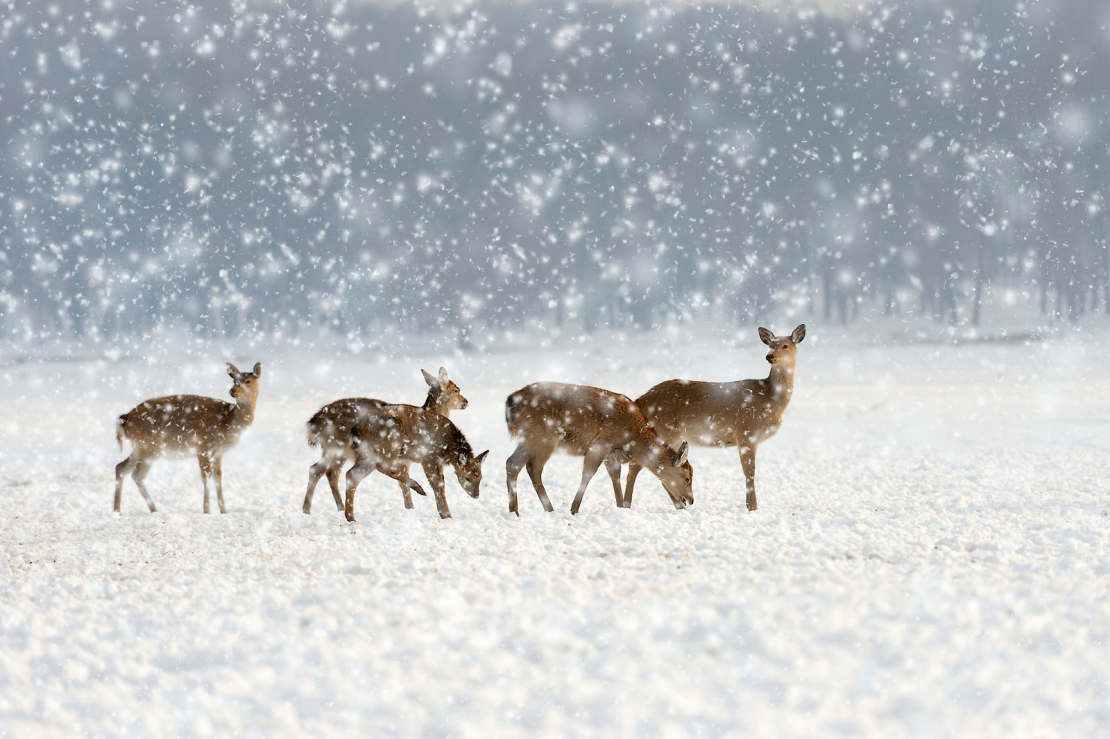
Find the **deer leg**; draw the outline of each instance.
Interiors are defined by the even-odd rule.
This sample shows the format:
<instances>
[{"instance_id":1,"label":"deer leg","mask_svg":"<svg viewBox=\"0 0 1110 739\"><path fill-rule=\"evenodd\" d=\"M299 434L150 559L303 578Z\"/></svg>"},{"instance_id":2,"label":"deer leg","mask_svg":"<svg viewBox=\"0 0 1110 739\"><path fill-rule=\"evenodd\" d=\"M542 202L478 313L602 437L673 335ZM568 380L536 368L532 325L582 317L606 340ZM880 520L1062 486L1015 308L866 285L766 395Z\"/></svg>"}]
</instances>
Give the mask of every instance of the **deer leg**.
<instances>
[{"instance_id":1,"label":"deer leg","mask_svg":"<svg viewBox=\"0 0 1110 739\"><path fill-rule=\"evenodd\" d=\"M422 487L408 475L408 470L407 465L401 464L395 467L383 462L378 462L375 469L385 475L398 481L406 490L410 488L421 496L425 496L426 494Z\"/></svg>"},{"instance_id":2,"label":"deer leg","mask_svg":"<svg viewBox=\"0 0 1110 739\"><path fill-rule=\"evenodd\" d=\"M529 462L529 453L525 444L521 443L506 462L506 476L508 492L509 512L514 513L519 517L517 488L517 480L520 470Z\"/></svg>"},{"instance_id":3,"label":"deer leg","mask_svg":"<svg viewBox=\"0 0 1110 739\"><path fill-rule=\"evenodd\" d=\"M740 444L739 447L740 459L745 478L746 496L746 506L749 511L758 510L755 486L755 461L756 447L752 445Z\"/></svg>"},{"instance_id":4,"label":"deer leg","mask_svg":"<svg viewBox=\"0 0 1110 739\"><path fill-rule=\"evenodd\" d=\"M314 491L321 476L326 475L333 498L339 511L344 511L343 498L339 489L339 473L344 461L342 454L338 455L325 451L320 460L310 468L309 480L302 511L306 514L310 513Z\"/></svg>"},{"instance_id":5,"label":"deer leg","mask_svg":"<svg viewBox=\"0 0 1110 739\"><path fill-rule=\"evenodd\" d=\"M409 485L405 482L401 480L397 480L401 489L403 497L404 507L410 510L414 508ZM400 468L405 477L408 478L408 469L407 465L401 465Z\"/></svg>"},{"instance_id":6,"label":"deer leg","mask_svg":"<svg viewBox=\"0 0 1110 739\"><path fill-rule=\"evenodd\" d=\"M528 461L526 467L529 477L546 512L550 513L554 511L553 507L547 494L542 482L542 472L547 460L547 456L541 460L533 456Z\"/></svg>"},{"instance_id":7,"label":"deer leg","mask_svg":"<svg viewBox=\"0 0 1110 739\"><path fill-rule=\"evenodd\" d=\"M399 481L398 483L402 493L404 505L405 508L410 510L415 508L414 507L409 486L405 483Z\"/></svg>"},{"instance_id":8,"label":"deer leg","mask_svg":"<svg viewBox=\"0 0 1110 739\"><path fill-rule=\"evenodd\" d=\"M146 488L144 480L150 468L150 463L145 461L136 461L135 468L132 473L132 478L152 513L157 512L155 504Z\"/></svg>"},{"instance_id":9,"label":"deer leg","mask_svg":"<svg viewBox=\"0 0 1110 739\"><path fill-rule=\"evenodd\" d=\"M331 460L325 455L316 463L310 467L307 491L302 508L304 514L310 514L311 506L315 488L320 478L331 471ZM332 491L336 495L339 508L342 509L342 504L338 497L337 491ZM329 473L329 484L332 479Z\"/></svg>"},{"instance_id":10,"label":"deer leg","mask_svg":"<svg viewBox=\"0 0 1110 739\"><path fill-rule=\"evenodd\" d=\"M445 494L445 489L443 472L442 468L435 464L429 463L423 466L426 475L432 488L436 503L438 513L442 519L451 518L451 514L449 510Z\"/></svg>"},{"instance_id":11,"label":"deer leg","mask_svg":"<svg viewBox=\"0 0 1110 739\"><path fill-rule=\"evenodd\" d=\"M630 509L631 505L635 482L642 468L637 462L633 460L629 464L629 468L625 484L624 507Z\"/></svg>"},{"instance_id":12,"label":"deer leg","mask_svg":"<svg viewBox=\"0 0 1110 739\"><path fill-rule=\"evenodd\" d=\"M134 479L135 487L139 487L139 492L149 508L151 513L158 513L158 508L154 506L154 499L150 497L147 487L143 480L147 479L147 475L150 471L150 461L143 459L135 459L135 468L131 470L131 479Z\"/></svg>"},{"instance_id":13,"label":"deer leg","mask_svg":"<svg viewBox=\"0 0 1110 739\"><path fill-rule=\"evenodd\" d=\"M227 510L225 505L222 487L222 458L216 458L213 462L213 468L215 479L217 499L221 514L227 514Z\"/></svg>"},{"instance_id":14,"label":"deer leg","mask_svg":"<svg viewBox=\"0 0 1110 739\"><path fill-rule=\"evenodd\" d=\"M406 483L407 488L411 482L411 489L419 495L426 497L426 493L419 484L417 484L415 480L408 476L408 483ZM403 464L402 468L406 476L408 475L408 464Z\"/></svg>"},{"instance_id":15,"label":"deer leg","mask_svg":"<svg viewBox=\"0 0 1110 739\"><path fill-rule=\"evenodd\" d=\"M327 479L335 502L339 511L343 511L344 507L343 499L339 489L339 475L343 462L342 457L328 467L326 471ZM306 507L305 513L308 512Z\"/></svg>"},{"instance_id":16,"label":"deer leg","mask_svg":"<svg viewBox=\"0 0 1110 739\"><path fill-rule=\"evenodd\" d=\"M605 466L613 485L616 504L618 508L624 508L624 498L620 484L621 464L614 456L608 456L605 460Z\"/></svg>"},{"instance_id":17,"label":"deer leg","mask_svg":"<svg viewBox=\"0 0 1110 739\"><path fill-rule=\"evenodd\" d=\"M132 478L148 506L149 510L153 513L157 512L156 506L146 488L144 480L150 468L150 462L140 460L136 462L135 468L132 473Z\"/></svg>"},{"instance_id":18,"label":"deer leg","mask_svg":"<svg viewBox=\"0 0 1110 739\"><path fill-rule=\"evenodd\" d=\"M198 456L198 462L202 479L203 487L203 514L210 514L209 478L212 472L212 460L203 454Z\"/></svg>"},{"instance_id":19,"label":"deer leg","mask_svg":"<svg viewBox=\"0 0 1110 739\"><path fill-rule=\"evenodd\" d=\"M584 460L584 464L582 477L579 488L571 505L571 514L576 515L578 511L586 489L588 484L604 461L607 454L607 450L597 450L591 449L586 454Z\"/></svg>"},{"instance_id":20,"label":"deer leg","mask_svg":"<svg viewBox=\"0 0 1110 739\"><path fill-rule=\"evenodd\" d=\"M116 481L113 510L116 514L121 512L121 500L124 477L132 471L136 463L133 455L131 455L116 466Z\"/></svg>"},{"instance_id":21,"label":"deer leg","mask_svg":"<svg viewBox=\"0 0 1110 739\"><path fill-rule=\"evenodd\" d=\"M346 473L346 499L344 512L347 521L351 522L355 522L354 513L354 495L358 485L363 479L374 471L375 467L365 463L361 460L357 460L355 465Z\"/></svg>"}]
</instances>

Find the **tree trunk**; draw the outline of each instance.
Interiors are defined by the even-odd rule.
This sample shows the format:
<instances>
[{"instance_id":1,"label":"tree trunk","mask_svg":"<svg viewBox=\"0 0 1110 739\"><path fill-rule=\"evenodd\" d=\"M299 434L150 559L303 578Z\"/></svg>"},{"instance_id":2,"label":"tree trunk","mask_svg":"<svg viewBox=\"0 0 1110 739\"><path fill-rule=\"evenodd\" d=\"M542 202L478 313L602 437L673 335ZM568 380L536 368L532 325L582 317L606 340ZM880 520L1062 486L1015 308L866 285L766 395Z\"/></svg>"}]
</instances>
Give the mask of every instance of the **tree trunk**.
<instances>
[{"instance_id":1,"label":"tree trunk","mask_svg":"<svg viewBox=\"0 0 1110 739\"><path fill-rule=\"evenodd\" d=\"M1110 256L1105 237L1101 240L1101 256L1103 268L1104 305L1107 317L1110 317Z\"/></svg>"},{"instance_id":2,"label":"tree trunk","mask_svg":"<svg viewBox=\"0 0 1110 739\"><path fill-rule=\"evenodd\" d=\"M972 321L972 325L978 327L980 323L982 294L983 288L986 257L985 248L980 238L978 251L975 287L973 300Z\"/></svg>"},{"instance_id":3,"label":"tree trunk","mask_svg":"<svg viewBox=\"0 0 1110 739\"><path fill-rule=\"evenodd\" d=\"M832 310L832 280L830 272L826 270L823 276L824 319L827 324L831 318Z\"/></svg>"}]
</instances>

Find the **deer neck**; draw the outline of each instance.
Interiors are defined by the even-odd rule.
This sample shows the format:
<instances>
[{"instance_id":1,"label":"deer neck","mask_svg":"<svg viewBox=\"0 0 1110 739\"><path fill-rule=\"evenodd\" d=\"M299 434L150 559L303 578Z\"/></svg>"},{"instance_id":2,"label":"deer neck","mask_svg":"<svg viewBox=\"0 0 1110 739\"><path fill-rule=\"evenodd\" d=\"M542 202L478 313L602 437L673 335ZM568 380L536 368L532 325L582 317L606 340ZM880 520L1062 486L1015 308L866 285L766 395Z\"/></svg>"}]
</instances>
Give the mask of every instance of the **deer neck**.
<instances>
[{"instance_id":1,"label":"deer neck","mask_svg":"<svg viewBox=\"0 0 1110 739\"><path fill-rule=\"evenodd\" d=\"M244 429L252 425L254 419L256 403L256 399L252 398L243 402L236 401L232 410L231 417L231 423L235 428Z\"/></svg>"},{"instance_id":2,"label":"deer neck","mask_svg":"<svg viewBox=\"0 0 1110 739\"><path fill-rule=\"evenodd\" d=\"M670 464L673 453L657 436L639 440L634 444L625 449L630 457L643 467L657 473L659 469Z\"/></svg>"},{"instance_id":3,"label":"deer neck","mask_svg":"<svg viewBox=\"0 0 1110 739\"><path fill-rule=\"evenodd\" d=\"M772 365L767 382L773 400L784 405L790 401L792 395L794 380L794 371L795 367L793 363L778 363Z\"/></svg>"},{"instance_id":4,"label":"deer neck","mask_svg":"<svg viewBox=\"0 0 1110 739\"><path fill-rule=\"evenodd\" d=\"M449 418L450 410L445 405L440 403L437 396L430 390L422 407L424 411L434 413L445 418Z\"/></svg>"},{"instance_id":5,"label":"deer neck","mask_svg":"<svg viewBox=\"0 0 1110 739\"><path fill-rule=\"evenodd\" d=\"M467 467L461 458L465 455L468 459L473 456L473 452L469 444L463 435L456 429L452 429L452 433L448 434L448 439L442 446L447 449L449 463L457 470L462 470Z\"/></svg>"}]
</instances>

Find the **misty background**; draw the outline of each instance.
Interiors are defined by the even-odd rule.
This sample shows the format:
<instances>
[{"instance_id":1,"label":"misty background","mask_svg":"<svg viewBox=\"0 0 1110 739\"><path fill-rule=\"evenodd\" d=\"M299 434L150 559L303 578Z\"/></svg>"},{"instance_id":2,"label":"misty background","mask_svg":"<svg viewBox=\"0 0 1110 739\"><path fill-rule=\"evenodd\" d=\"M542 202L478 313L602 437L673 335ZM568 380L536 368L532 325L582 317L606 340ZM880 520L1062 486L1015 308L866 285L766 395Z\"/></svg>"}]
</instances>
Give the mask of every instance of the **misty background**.
<instances>
[{"instance_id":1,"label":"misty background","mask_svg":"<svg viewBox=\"0 0 1110 739\"><path fill-rule=\"evenodd\" d=\"M59 2L4 2L0 24L0 330L10 350L61 341L84 345L137 342L163 332L203 337L332 335L351 341L385 331L448 334L464 348L491 332L636 330L699 319L745 325L781 316L846 324L883 317L908 325L985 332L1016 321L1043 328L1110 314L1110 270L1106 242L1110 131L1104 123L1110 64L1110 8L1081 0L1043 2L879 3L834 15L805 9L587 2L476 3L453 8L335 2Z\"/></svg>"}]
</instances>

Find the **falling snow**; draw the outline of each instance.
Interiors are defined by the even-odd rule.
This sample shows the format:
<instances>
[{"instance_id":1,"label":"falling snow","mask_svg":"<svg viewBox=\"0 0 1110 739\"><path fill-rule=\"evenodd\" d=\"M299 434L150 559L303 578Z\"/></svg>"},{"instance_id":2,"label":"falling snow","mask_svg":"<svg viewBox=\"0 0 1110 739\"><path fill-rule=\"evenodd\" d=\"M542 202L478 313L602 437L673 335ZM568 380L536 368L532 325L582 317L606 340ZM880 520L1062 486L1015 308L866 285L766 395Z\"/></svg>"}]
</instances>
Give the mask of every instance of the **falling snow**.
<instances>
[{"instance_id":1,"label":"falling snow","mask_svg":"<svg viewBox=\"0 0 1110 739\"><path fill-rule=\"evenodd\" d=\"M760 4L492 0L424 5L366 0L0 1L0 497L0 736L386 735L391 736L1107 736L1108 514L1104 476L1110 262L1108 247L1110 10L1086 0ZM759 451L759 512L743 510L744 481L734 451L691 449L696 506L677 512L654 477L642 477L634 510L616 509L606 479L594 479L578 516L566 512L582 463L557 457L544 473L557 512L545 515L522 480L520 520L505 510L505 395L538 380L593 385L634 397L672 377L720 382L768 376L757 326L784 332L808 324L783 429ZM305 444L305 422L326 402L363 396L417 404L426 390L418 371L446 366L470 402L450 419L485 459L477 500L446 478L453 519L439 520L430 496L406 511L395 483L377 474L364 479L353 524L322 493L310 515L301 512L307 470L320 456ZM228 399L223 362L264 363L257 419L223 463L228 514L203 516L196 463L160 463L147 479L160 511L151 515L128 479L121 516L111 514L116 418L145 399L188 392Z\"/></svg>"}]
</instances>

